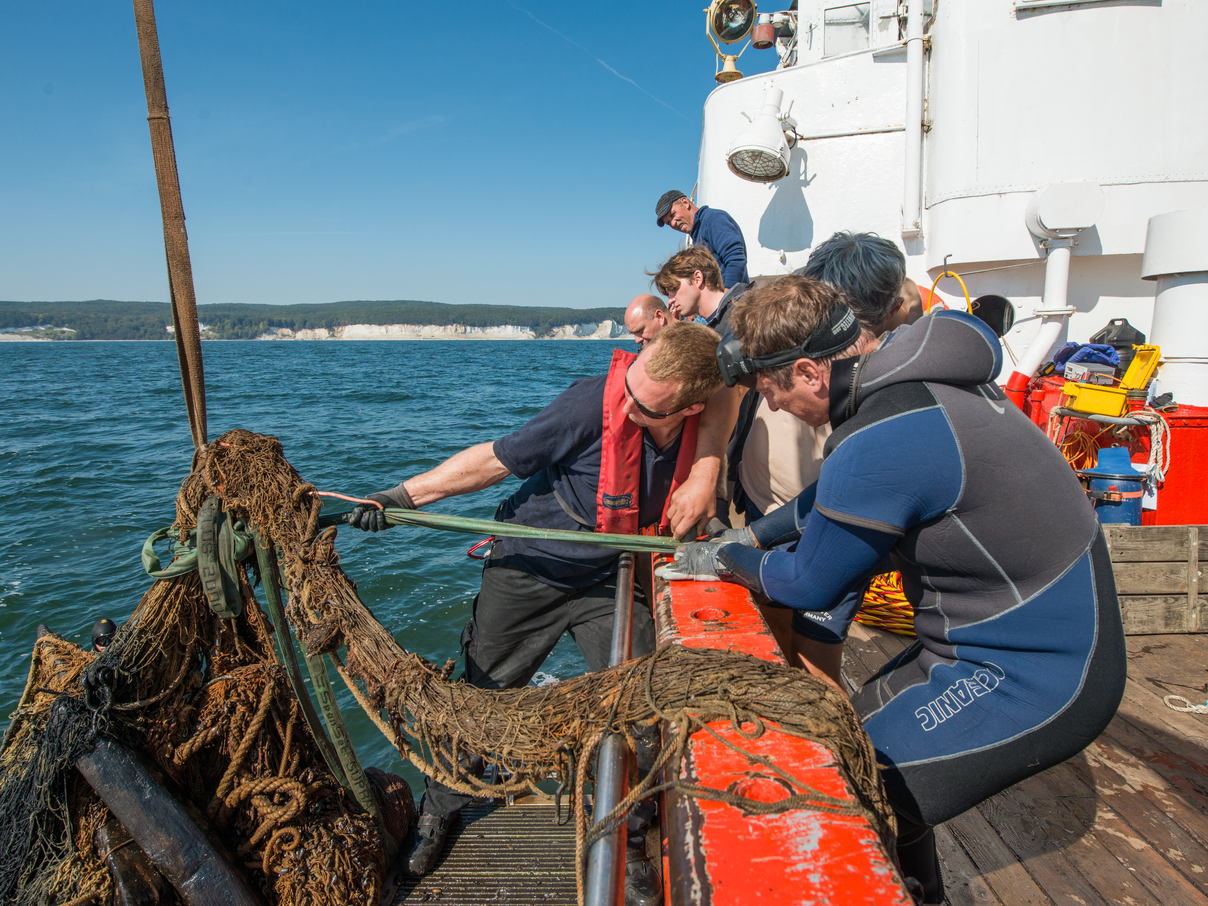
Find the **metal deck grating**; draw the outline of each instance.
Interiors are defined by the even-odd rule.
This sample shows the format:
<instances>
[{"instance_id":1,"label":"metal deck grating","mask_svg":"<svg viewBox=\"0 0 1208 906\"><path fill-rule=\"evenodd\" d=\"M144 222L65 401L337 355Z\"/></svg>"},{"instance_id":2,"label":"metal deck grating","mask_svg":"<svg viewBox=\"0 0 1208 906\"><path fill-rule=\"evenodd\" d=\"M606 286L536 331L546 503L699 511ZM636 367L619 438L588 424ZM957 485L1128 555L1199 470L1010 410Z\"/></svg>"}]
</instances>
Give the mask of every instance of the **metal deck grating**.
<instances>
[{"instance_id":1,"label":"metal deck grating","mask_svg":"<svg viewBox=\"0 0 1208 906\"><path fill-rule=\"evenodd\" d=\"M462 810L460 823L450 831L441 862L431 874L419 879L402 879L393 904L439 904L443 906L485 906L489 904L515 904L519 906L574 906L576 899L575 868L575 832L573 819L562 826L555 825L555 808L550 804L520 804L509 806L475 802Z\"/></svg>"}]
</instances>

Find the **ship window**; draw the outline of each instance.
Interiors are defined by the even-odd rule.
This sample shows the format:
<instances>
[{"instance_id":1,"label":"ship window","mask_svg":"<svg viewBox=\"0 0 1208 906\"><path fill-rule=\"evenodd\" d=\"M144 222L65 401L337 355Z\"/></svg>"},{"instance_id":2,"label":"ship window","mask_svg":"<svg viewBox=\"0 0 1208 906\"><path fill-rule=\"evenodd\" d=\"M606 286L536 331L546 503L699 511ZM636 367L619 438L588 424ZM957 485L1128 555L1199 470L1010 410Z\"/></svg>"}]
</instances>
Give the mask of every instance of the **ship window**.
<instances>
[{"instance_id":1,"label":"ship window","mask_svg":"<svg viewBox=\"0 0 1208 906\"><path fill-rule=\"evenodd\" d=\"M859 3L826 9L824 13L824 56L828 56L864 50L870 48L870 3Z\"/></svg>"}]
</instances>

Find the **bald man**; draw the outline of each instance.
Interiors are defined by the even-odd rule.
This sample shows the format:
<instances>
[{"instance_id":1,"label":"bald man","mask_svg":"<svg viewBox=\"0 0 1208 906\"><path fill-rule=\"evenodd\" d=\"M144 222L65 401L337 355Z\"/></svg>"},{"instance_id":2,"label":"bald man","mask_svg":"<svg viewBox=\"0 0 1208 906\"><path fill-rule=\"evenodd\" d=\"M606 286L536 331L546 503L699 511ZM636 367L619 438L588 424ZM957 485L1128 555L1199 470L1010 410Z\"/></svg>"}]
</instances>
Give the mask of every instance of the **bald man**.
<instances>
[{"instance_id":1,"label":"bald man","mask_svg":"<svg viewBox=\"0 0 1208 906\"><path fill-rule=\"evenodd\" d=\"M666 306L658 296L642 294L635 297L627 307L624 317L624 324L640 347L644 347L650 341L673 319Z\"/></svg>"}]
</instances>

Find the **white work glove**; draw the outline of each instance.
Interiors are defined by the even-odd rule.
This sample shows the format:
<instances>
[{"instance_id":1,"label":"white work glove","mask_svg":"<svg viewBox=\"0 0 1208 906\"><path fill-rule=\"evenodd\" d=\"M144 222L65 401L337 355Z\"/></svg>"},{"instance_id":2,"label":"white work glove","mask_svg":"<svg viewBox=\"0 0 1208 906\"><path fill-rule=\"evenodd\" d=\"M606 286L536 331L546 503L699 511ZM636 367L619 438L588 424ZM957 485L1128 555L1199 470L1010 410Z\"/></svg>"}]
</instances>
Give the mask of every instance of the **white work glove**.
<instances>
[{"instance_id":1,"label":"white work glove","mask_svg":"<svg viewBox=\"0 0 1208 906\"><path fill-rule=\"evenodd\" d=\"M716 580L719 576L718 551L724 542L720 541L704 541L684 544L677 548L674 557L674 563L659 567L656 571L656 575L667 580L684 580L707 581Z\"/></svg>"},{"instance_id":2,"label":"white work glove","mask_svg":"<svg viewBox=\"0 0 1208 906\"><path fill-rule=\"evenodd\" d=\"M746 546L759 547L752 530L749 526L738 528L730 528L710 536L708 541L717 541L723 543L734 543Z\"/></svg>"}]
</instances>

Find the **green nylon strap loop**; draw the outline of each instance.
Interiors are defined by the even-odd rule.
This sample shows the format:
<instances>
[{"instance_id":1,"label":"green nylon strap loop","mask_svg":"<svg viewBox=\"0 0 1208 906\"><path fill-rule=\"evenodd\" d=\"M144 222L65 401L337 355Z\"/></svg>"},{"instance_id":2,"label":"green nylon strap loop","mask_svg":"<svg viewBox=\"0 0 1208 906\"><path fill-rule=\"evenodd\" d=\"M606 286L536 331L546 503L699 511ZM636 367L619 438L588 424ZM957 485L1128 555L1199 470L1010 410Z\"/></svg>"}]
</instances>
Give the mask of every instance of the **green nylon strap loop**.
<instances>
[{"instance_id":1,"label":"green nylon strap loop","mask_svg":"<svg viewBox=\"0 0 1208 906\"><path fill-rule=\"evenodd\" d=\"M340 786L349 788L338 754L323 729L302 678L288 620L285 614L279 575L280 571L279 562L275 548L266 545L262 537L257 536L256 549L267 607L274 629L281 656L291 685L303 711L304 718L326 763Z\"/></svg>"},{"instance_id":2,"label":"green nylon strap loop","mask_svg":"<svg viewBox=\"0 0 1208 906\"><path fill-rule=\"evenodd\" d=\"M142 564L148 576L157 579L175 578L196 569L197 561L196 549L190 548L187 552L173 560L166 568L162 568L160 558L153 548L155 544L169 537L173 531L171 526L154 531L144 543L141 554Z\"/></svg>"},{"instance_id":3,"label":"green nylon strap loop","mask_svg":"<svg viewBox=\"0 0 1208 906\"><path fill-rule=\"evenodd\" d=\"M148 576L154 579L165 579L178 577L197 569L197 550L191 543L196 535L191 529L186 540L176 542L184 549L184 553L176 557L167 567L163 567L161 559L154 549L155 544L173 536L173 528L169 526L155 531L145 541L140 555L143 567ZM254 553L254 543L241 522L235 522L235 559L240 562Z\"/></svg>"},{"instance_id":4,"label":"green nylon strap loop","mask_svg":"<svg viewBox=\"0 0 1208 906\"><path fill-rule=\"evenodd\" d=\"M667 537L543 529L516 524L405 509L388 508L384 511L390 525L405 525L471 534L541 539L638 552L673 554L681 542ZM161 561L153 546L171 535L172 528L156 530L145 542L142 549L142 564L151 578L173 578L191 571L197 567L196 550L186 541L181 544L187 550L166 567L161 567ZM254 552L254 545L240 522L235 525L236 558L241 561ZM324 515L320 521L321 525L346 523L348 513ZM190 531L189 541L195 534Z\"/></svg>"}]
</instances>

